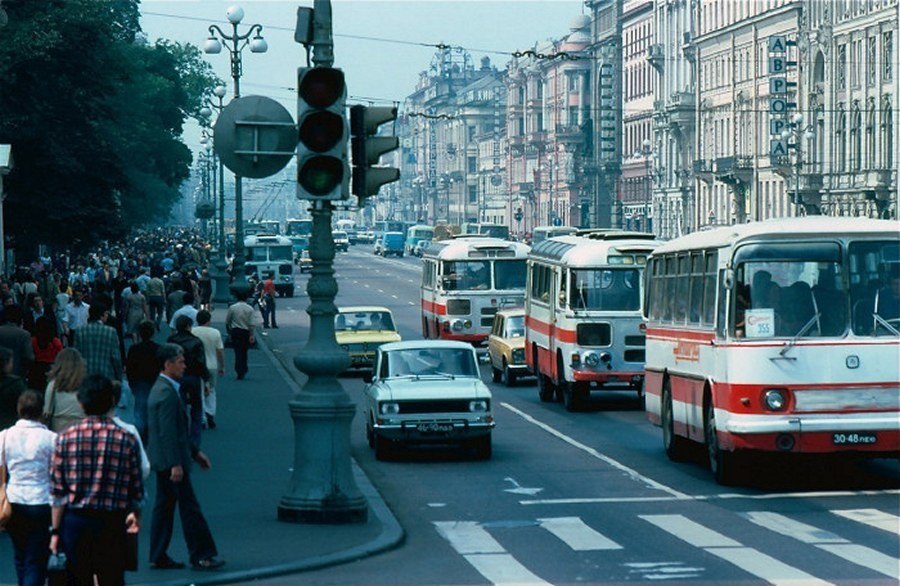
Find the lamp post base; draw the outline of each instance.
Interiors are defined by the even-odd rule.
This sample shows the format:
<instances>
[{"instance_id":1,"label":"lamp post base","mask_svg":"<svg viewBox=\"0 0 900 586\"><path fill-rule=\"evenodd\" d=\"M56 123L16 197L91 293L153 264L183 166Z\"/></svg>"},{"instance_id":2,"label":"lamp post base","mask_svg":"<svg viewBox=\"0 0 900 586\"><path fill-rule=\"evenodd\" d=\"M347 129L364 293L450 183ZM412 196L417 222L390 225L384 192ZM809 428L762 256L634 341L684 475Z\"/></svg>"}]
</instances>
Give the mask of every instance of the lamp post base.
<instances>
[{"instance_id":1,"label":"lamp post base","mask_svg":"<svg viewBox=\"0 0 900 586\"><path fill-rule=\"evenodd\" d=\"M320 524L337 524L366 523L368 514L368 503L356 485L350 464L349 451L350 425L355 413L355 406L343 392L339 385L330 393L321 393L321 388L314 394L302 392L288 404L295 429L294 468L287 492L281 499L277 512L278 520L286 522Z\"/></svg>"},{"instance_id":2,"label":"lamp post base","mask_svg":"<svg viewBox=\"0 0 900 586\"><path fill-rule=\"evenodd\" d=\"M231 300L231 295L229 291L229 283L230 277L227 271L227 264L222 254L218 253L210 266L210 275L213 281L213 288L212 301L215 303L223 303L228 304Z\"/></svg>"}]
</instances>

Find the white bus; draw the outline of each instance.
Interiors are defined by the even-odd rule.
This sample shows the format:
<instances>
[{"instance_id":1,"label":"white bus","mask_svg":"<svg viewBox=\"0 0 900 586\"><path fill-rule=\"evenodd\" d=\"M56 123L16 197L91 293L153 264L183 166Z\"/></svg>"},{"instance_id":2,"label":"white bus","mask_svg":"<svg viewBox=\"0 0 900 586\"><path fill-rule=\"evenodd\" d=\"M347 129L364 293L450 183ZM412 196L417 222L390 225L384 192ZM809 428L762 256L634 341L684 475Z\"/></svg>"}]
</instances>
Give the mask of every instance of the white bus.
<instances>
[{"instance_id":1,"label":"white bus","mask_svg":"<svg viewBox=\"0 0 900 586\"><path fill-rule=\"evenodd\" d=\"M423 272L421 292L422 329L424 337L464 341L479 345L485 343L490 333L494 314L501 308L523 306L526 275L526 259L529 247L523 244L487 237L460 238L432 243L423 253Z\"/></svg>"},{"instance_id":2,"label":"white bus","mask_svg":"<svg viewBox=\"0 0 900 586\"><path fill-rule=\"evenodd\" d=\"M706 445L710 467L718 483L730 484L740 480L741 456L747 452L814 453L859 452L874 455L900 454L900 237L897 222L854 218L809 217L765 221L693 233L660 246L651 257L647 272L648 291L644 312L647 318L646 409L649 420L662 427L665 452L674 462L684 458L691 441Z\"/></svg>"},{"instance_id":3,"label":"white bus","mask_svg":"<svg viewBox=\"0 0 900 586\"><path fill-rule=\"evenodd\" d=\"M578 229L570 226L539 226L532 229L532 247L547 239L560 236L566 236L575 234Z\"/></svg>"},{"instance_id":4,"label":"white bus","mask_svg":"<svg viewBox=\"0 0 900 586\"><path fill-rule=\"evenodd\" d=\"M257 279L262 280L269 274L273 276L278 294L283 297L294 297L294 277L293 244L290 238L276 235L256 235L245 238L244 245L246 258L245 267L248 276L255 275Z\"/></svg>"},{"instance_id":5,"label":"white bus","mask_svg":"<svg viewBox=\"0 0 900 586\"><path fill-rule=\"evenodd\" d=\"M592 391L632 389L642 398L644 377L645 335L641 313L642 275L649 253L661 243L651 234L613 230L597 230L578 236L565 236L548 239L535 246L529 256L529 278L526 290L526 362L538 378L539 396L543 402L561 398L567 410L581 409Z\"/></svg>"}]
</instances>

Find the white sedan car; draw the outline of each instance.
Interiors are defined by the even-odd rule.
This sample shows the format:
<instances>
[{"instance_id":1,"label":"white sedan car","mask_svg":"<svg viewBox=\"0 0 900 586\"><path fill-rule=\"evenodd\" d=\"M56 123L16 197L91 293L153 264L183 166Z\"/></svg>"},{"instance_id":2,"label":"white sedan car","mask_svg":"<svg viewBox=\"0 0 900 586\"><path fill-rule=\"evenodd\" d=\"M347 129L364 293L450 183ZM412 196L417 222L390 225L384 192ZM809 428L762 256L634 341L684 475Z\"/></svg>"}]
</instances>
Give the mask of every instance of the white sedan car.
<instances>
[{"instance_id":1,"label":"white sedan car","mask_svg":"<svg viewBox=\"0 0 900 586\"><path fill-rule=\"evenodd\" d=\"M480 378L476 352L470 344L453 341L407 341L381 345L378 351L372 381L366 388L365 410L367 438L378 460L387 459L399 445L456 445L473 448L478 459L490 459L492 450L491 434L495 424L491 408L491 393Z\"/></svg>"}]
</instances>

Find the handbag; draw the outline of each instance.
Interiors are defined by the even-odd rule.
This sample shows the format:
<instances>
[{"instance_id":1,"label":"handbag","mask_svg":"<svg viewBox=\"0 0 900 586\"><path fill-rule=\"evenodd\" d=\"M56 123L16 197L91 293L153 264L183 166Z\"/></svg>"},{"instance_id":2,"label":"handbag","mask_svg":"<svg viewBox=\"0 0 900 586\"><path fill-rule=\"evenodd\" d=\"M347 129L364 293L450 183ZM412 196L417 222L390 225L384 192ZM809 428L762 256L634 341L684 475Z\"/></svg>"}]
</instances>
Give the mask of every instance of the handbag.
<instances>
[{"instance_id":1,"label":"handbag","mask_svg":"<svg viewBox=\"0 0 900 586\"><path fill-rule=\"evenodd\" d=\"M7 491L8 476L6 462L5 450L7 433L4 433L3 447L0 450L3 456L3 466L0 466L0 532L6 527L12 516L12 505L8 498Z\"/></svg>"},{"instance_id":2,"label":"handbag","mask_svg":"<svg viewBox=\"0 0 900 586\"><path fill-rule=\"evenodd\" d=\"M42 415L42 421L49 429L53 429L52 421L55 413L56 407L56 384L57 383L53 382L53 386L51 391L50 408L49 412L44 412Z\"/></svg>"}]
</instances>

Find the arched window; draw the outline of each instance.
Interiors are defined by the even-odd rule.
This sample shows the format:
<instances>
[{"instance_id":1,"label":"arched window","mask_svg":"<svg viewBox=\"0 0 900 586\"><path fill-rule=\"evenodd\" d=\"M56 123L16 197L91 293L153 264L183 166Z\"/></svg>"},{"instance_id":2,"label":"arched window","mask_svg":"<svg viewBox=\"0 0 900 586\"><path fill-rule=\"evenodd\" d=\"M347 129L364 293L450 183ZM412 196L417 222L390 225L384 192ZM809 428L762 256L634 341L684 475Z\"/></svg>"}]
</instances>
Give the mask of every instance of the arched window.
<instances>
[{"instance_id":1,"label":"arched window","mask_svg":"<svg viewBox=\"0 0 900 586\"><path fill-rule=\"evenodd\" d=\"M851 170L858 171L861 169L862 158L861 154L862 140L862 117L860 108L858 102L854 104L852 113L850 134L851 162Z\"/></svg>"},{"instance_id":2,"label":"arched window","mask_svg":"<svg viewBox=\"0 0 900 586\"><path fill-rule=\"evenodd\" d=\"M876 110L874 98L870 98L867 109L866 139L867 145L867 165L869 169L877 169L876 134Z\"/></svg>"},{"instance_id":3,"label":"arched window","mask_svg":"<svg viewBox=\"0 0 900 586\"><path fill-rule=\"evenodd\" d=\"M836 166L838 171L843 172L847 170L846 150L847 140L847 117L842 103L838 105L838 121L835 133L836 135L836 146L835 150L836 160Z\"/></svg>"},{"instance_id":4,"label":"arched window","mask_svg":"<svg viewBox=\"0 0 900 586\"><path fill-rule=\"evenodd\" d=\"M882 113L882 121L881 125L882 131L883 159L883 163L882 167L889 170L894 168L893 120L893 113L891 107L890 95L883 98Z\"/></svg>"}]
</instances>

